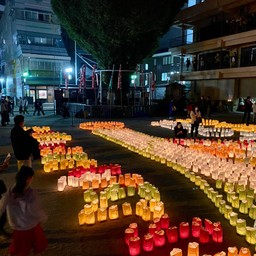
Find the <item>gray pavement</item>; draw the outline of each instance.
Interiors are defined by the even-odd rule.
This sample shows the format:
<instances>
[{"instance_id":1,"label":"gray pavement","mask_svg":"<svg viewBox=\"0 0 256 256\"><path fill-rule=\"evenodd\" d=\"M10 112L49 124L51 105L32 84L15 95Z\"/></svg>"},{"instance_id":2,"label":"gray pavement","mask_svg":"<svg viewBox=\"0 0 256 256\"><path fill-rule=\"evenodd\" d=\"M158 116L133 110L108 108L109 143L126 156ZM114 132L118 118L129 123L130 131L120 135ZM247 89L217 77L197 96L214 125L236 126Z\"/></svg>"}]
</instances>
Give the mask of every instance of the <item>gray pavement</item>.
<instances>
[{"instance_id":1,"label":"gray pavement","mask_svg":"<svg viewBox=\"0 0 256 256\"><path fill-rule=\"evenodd\" d=\"M212 243L200 245L200 254L213 254L220 251L227 251L228 246L249 247L254 254L254 247L246 243L244 237L237 235L234 228L230 226L218 210L201 191L196 189L193 183L185 179L182 175L159 163L144 158L117 145L93 135L88 131L80 130L78 126L80 122L93 121L95 119L64 119L60 116L56 116L52 111L48 111L45 116L25 115L25 125L30 126L50 126L53 131L61 131L72 135L73 139L67 146L82 146L90 158L98 159L98 164L120 163L124 172L139 173L143 175L144 179L158 187L167 212L171 218L171 225L177 225L182 221L191 222L193 217L207 218L213 221L221 221L224 231L224 242L220 244ZM140 228L139 233L143 234L147 232L148 223L143 222L139 217L132 216L118 220L109 221L91 226L85 226L79 227L77 217L78 212L84 207L83 194L82 189L67 188L62 192L57 192L57 179L62 175L66 175L68 171L60 171L49 173L43 173L41 163L37 160L33 164L36 173L33 185L39 192L45 209L48 215L48 221L43 225L49 244L48 249L44 255L49 256L57 256L61 255L68 256L101 256L108 255L113 256L128 255L128 249L124 243L123 235L130 222L137 222ZM164 118L157 117L155 118L117 119L124 122L127 127L155 136L172 137L172 132L167 129L149 126L152 120L157 121ZM7 127L0 127L0 160L4 158L7 153L12 151L9 135L13 124L13 116ZM155 249L153 253L146 253L142 251L141 255L156 255L167 256L172 249L178 247L183 249L183 255L186 255L187 245L189 241L197 241L191 237L187 239L180 239L178 243L172 244L167 244L163 247ZM13 185L14 177L17 171L16 162L13 156L9 169L0 177L6 182L7 186ZM235 123L241 121L242 113L224 113L212 116L217 119ZM0 244L0 255L5 255L9 241ZM128 200L134 207L138 197L125 199L119 202L119 210L121 204ZM248 221L248 225L252 225L252 221Z\"/></svg>"}]
</instances>

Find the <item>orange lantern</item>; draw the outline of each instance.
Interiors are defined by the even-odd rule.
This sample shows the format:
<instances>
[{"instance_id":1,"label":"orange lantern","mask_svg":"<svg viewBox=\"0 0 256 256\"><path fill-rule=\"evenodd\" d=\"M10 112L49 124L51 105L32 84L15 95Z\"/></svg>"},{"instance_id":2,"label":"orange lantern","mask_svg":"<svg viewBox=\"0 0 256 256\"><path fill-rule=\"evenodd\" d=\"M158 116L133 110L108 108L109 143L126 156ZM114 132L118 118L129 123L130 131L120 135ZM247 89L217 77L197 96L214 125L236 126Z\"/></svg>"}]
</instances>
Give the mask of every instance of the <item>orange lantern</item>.
<instances>
[{"instance_id":1,"label":"orange lantern","mask_svg":"<svg viewBox=\"0 0 256 256\"><path fill-rule=\"evenodd\" d=\"M126 216L132 215L132 211L131 204L126 202L122 204L122 207L123 215Z\"/></svg>"},{"instance_id":2,"label":"orange lantern","mask_svg":"<svg viewBox=\"0 0 256 256\"><path fill-rule=\"evenodd\" d=\"M241 250L240 248L238 256L251 256L251 253L249 249L245 247L241 247Z\"/></svg>"},{"instance_id":3,"label":"orange lantern","mask_svg":"<svg viewBox=\"0 0 256 256\"><path fill-rule=\"evenodd\" d=\"M108 210L109 214L109 219L114 220L119 218L118 207L117 205L113 205L111 206L110 206Z\"/></svg>"},{"instance_id":4,"label":"orange lantern","mask_svg":"<svg viewBox=\"0 0 256 256\"><path fill-rule=\"evenodd\" d=\"M102 189L103 188L106 188L108 186L108 182L106 178L102 178L101 181L100 185Z\"/></svg>"},{"instance_id":5,"label":"orange lantern","mask_svg":"<svg viewBox=\"0 0 256 256\"><path fill-rule=\"evenodd\" d=\"M188 245L188 247L187 256L199 256L199 244L196 242L190 242Z\"/></svg>"},{"instance_id":6,"label":"orange lantern","mask_svg":"<svg viewBox=\"0 0 256 256\"><path fill-rule=\"evenodd\" d=\"M236 246L232 247L228 247L228 252L227 256L237 256L238 254L238 250Z\"/></svg>"}]
</instances>

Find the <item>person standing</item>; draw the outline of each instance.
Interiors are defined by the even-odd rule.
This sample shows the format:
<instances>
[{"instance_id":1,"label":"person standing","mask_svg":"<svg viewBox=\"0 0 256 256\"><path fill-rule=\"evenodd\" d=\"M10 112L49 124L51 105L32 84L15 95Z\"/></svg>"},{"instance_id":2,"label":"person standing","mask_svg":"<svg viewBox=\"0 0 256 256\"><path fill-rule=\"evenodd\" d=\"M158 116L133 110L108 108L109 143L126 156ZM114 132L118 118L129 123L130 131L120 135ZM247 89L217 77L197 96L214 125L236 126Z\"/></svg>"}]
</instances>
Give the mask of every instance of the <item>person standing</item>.
<instances>
[{"instance_id":1,"label":"person standing","mask_svg":"<svg viewBox=\"0 0 256 256\"><path fill-rule=\"evenodd\" d=\"M29 114L28 109L28 102L27 98L24 98L23 101L23 114Z\"/></svg>"},{"instance_id":2,"label":"person standing","mask_svg":"<svg viewBox=\"0 0 256 256\"><path fill-rule=\"evenodd\" d=\"M35 159L39 159L40 155L39 144L36 139L29 135L29 133L23 129L24 125L24 116L22 115L18 115L14 117L14 122L15 124L11 131L11 141L14 152L14 154L17 160L18 170L20 170L21 166L25 165L26 166L32 167L32 156L34 160Z\"/></svg>"},{"instance_id":3,"label":"person standing","mask_svg":"<svg viewBox=\"0 0 256 256\"><path fill-rule=\"evenodd\" d=\"M252 105L251 98L252 97L248 96L244 104L244 114L242 119L242 123L245 123L246 120L246 125L248 126L250 122L250 117L252 110Z\"/></svg>"},{"instance_id":4,"label":"person standing","mask_svg":"<svg viewBox=\"0 0 256 256\"><path fill-rule=\"evenodd\" d=\"M13 231L11 243L9 247L9 251L10 255L24 255L28 256L32 250L34 255L40 256L47 247L47 241L40 223L46 221L47 217L41 205L38 195L37 191L31 188L30 185L33 179L34 173L33 168L26 166L22 166L20 170L16 175L16 181L15 185L7 190L0 202L0 215L6 210L9 224Z\"/></svg>"},{"instance_id":5,"label":"person standing","mask_svg":"<svg viewBox=\"0 0 256 256\"><path fill-rule=\"evenodd\" d=\"M198 131L199 125L202 121L202 118L200 110L199 111L198 107L196 107L192 110L191 110L190 114L191 122L191 138L195 137L196 139L198 135ZM195 135L194 133L195 130Z\"/></svg>"},{"instance_id":6,"label":"person standing","mask_svg":"<svg viewBox=\"0 0 256 256\"><path fill-rule=\"evenodd\" d=\"M19 103L19 113L22 114L23 112L23 100L20 96Z\"/></svg>"}]
</instances>

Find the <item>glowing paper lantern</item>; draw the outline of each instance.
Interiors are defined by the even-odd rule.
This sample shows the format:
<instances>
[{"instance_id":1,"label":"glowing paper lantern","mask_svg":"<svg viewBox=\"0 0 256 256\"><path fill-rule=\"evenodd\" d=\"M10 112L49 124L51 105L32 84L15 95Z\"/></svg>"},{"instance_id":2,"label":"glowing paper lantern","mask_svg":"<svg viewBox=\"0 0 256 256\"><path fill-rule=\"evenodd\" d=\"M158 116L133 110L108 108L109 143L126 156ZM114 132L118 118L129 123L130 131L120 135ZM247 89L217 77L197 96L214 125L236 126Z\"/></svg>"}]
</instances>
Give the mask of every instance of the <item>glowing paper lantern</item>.
<instances>
[{"instance_id":1,"label":"glowing paper lantern","mask_svg":"<svg viewBox=\"0 0 256 256\"><path fill-rule=\"evenodd\" d=\"M51 172L52 167L52 163L50 162L46 162L44 165L44 171L48 173Z\"/></svg>"},{"instance_id":2,"label":"glowing paper lantern","mask_svg":"<svg viewBox=\"0 0 256 256\"><path fill-rule=\"evenodd\" d=\"M173 248L171 252L170 251L170 256L182 256L182 250L179 248Z\"/></svg>"},{"instance_id":3,"label":"glowing paper lantern","mask_svg":"<svg viewBox=\"0 0 256 256\"><path fill-rule=\"evenodd\" d=\"M119 218L118 207L117 205L113 205L108 208L109 215L109 219L114 220Z\"/></svg>"},{"instance_id":4,"label":"glowing paper lantern","mask_svg":"<svg viewBox=\"0 0 256 256\"><path fill-rule=\"evenodd\" d=\"M155 231L157 230L156 224L152 223L150 225L149 223L148 231L153 237L155 235Z\"/></svg>"},{"instance_id":5,"label":"glowing paper lantern","mask_svg":"<svg viewBox=\"0 0 256 256\"><path fill-rule=\"evenodd\" d=\"M204 220L205 228L209 233L210 234L212 234L213 230L213 225L212 221L211 221L207 219Z\"/></svg>"},{"instance_id":6,"label":"glowing paper lantern","mask_svg":"<svg viewBox=\"0 0 256 256\"><path fill-rule=\"evenodd\" d=\"M149 202L150 210L152 213L154 210L155 205L156 206L157 201L155 199L151 199Z\"/></svg>"},{"instance_id":7,"label":"glowing paper lantern","mask_svg":"<svg viewBox=\"0 0 256 256\"><path fill-rule=\"evenodd\" d=\"M240 206L240 202L239 197L236 196L232 196L231 199L232 207L236 208L237 210Z\"/></svg>"},{"instance_id":8,"label":"glowing paper lantern","mask_svg":"<svg viewBox=\"0 0 256 256\"><path fill-rule=\"evenodd\" d=\"M129 251L130 255L135 256L135 255L139 255L141 251L140 238L138 237L131 237L129 241Z\"/></svg>"},{"instance_id":9,"label":"glowing paper lantern","mask_svg":"<svg viewBox=\"0 0 256 256\"><path fill-rule=\"evenodd\" d=\"M236 232L240 235L246 235L246 220L244 219L237 219L236 228Z\"/></svg>"},{"instance_id":10,"label":"glowing paper lantern","mask_svg":"<svg viewBox=\"0 0 256 256\"><path fill-rule=\"evenodd\" d=\"M130 228L134 229L134 237L137 237L138 235L138 224L136 223L132 223L129 225L129 229Z\"/></svg>"},{"instance_id":11,"label":"glowing paper lantern","mask_svg":"<svg viewBox=\"0 0 256 256\"><path fill-rule=\"evenodd\" d=\"M125 241L127 245L129 245L129 241L131 237L134 237L134 229L130 228L126 228L128 229L125 229Z\"/></svg>"},{"instance_id":12,"label":"glowing paper lantern","mask_svg":"<svg viewBox=\"0 0 256 256\"><path fill-rule=\"evenodd\" d=\"M192 224L192 236L195 237L199 237L200 235L200 231L201 227L200 223L193 221Z\"/></svg>"},{"instance_id":13,"label":"glowing paper lantern","mask_svg":"<svg viewBox=\"0 0 256 256\"><path fill-rule=\"evenodd\" d=\"M90 185L90 184L89 180L83 180L82 188L85 189L83 190L89 189Z\"/></svg>"},{"instance_id":14,"label":"glowing paper lantern","mask_svg":"<svg viewBox=\"0 0 256 256\"><path fill-rule=\"evenodd\" d=\"M201 243L208 243L210 240L210 235L208 231L209 230L204 229L206 228L201 227L199 239L200 244Z\"/></svg>"},{"instance_id":15,"label":"glowing paper lantern","mask_svg":"<svg viewBox=\"0 0 256 256\"><path fill-rule=\"evenodd\" d=\"M140 201L136 203L136 215L138 216L142 216L143 209L142 211L143 207L142 202L140 202Z\"/></svg>"},{"instance_id":16,"label":"glowing paper lantern","mask_svg":"<svg viewBox=\"0 0 256 256\"><path fill-rule=\"evenodd\" d=\"M175 226L173 226L168 228L167 227L166 232L169 243L174 243L178 241L178 228Z\"/></svg>"},{"instance_id":17,"label":"glowing paper lantern","mask_svg":"<svg viewBox=\"0 0 256 256\"><path fill-rule=\"evenodd\" d=\"M254 220L256 219L256 206L254 205L252 205L249 210L249 217Z\"/></svg>"},{"instance_id":18,"label":"glowing paper lantern","mask_svg":"<svg viewBox=\"0 0 256 256\"><path fill-rule=\"evenodd\" d=\"M121 173L118 178L118 182L120 185L124 185L125 179L124 181L124 177Z\"/></svg>"},{"instance_id":19,"label":"glowing paper lantern","mask_svg":"<svg viewBox=\"0 0 256 256\"><path fill-rule=\"evenodd\" d=\"M103 207L99 207L101 208L98 208L97 213L97 219L99 222L106 221L107 219L107 208Z\"/></svg>"},{"instance_id":20,"label":"glowing paper lantern","mask_svg":"<svg viewBox=\"0 0 256 256\"><path fill-rule=\"evenodd\" d=\"M154 217L153 222L156 226L156 229L159 230L161 229L161 219L159 218L155 218Z\"/></svg>"},{"instance_id":21,"label":"glowing paper lantern","mask_svg":"<svg viewBox=\"0 0 256 256\"><path fill-rule=\"evenodd\" d=\"M163 214L160 219L161 227L161 229L165 229L169 228L169 225L170 219L168 215L169 214Z\"/></svg>"},{"instance_id":22,"label":"glowing paper lantern","mask_svg":"<svg viewBox=\"0 0 256 256\"><path fill-rule=\"evenodd\" d=\"M232 212L231 214L230 212L230 217L229 221L231 226L236 226L238 217L238 214L234 212Z\"/></svg>"},{"instance_id":23,"label":"glowing paper lantern","mask_svg":"<svg viewBox=\"0 0 256 256\"><path fill-rule=\"evenodd\" d=\"M188 245L188 247L187 256L199 256L199 244L196 242L190 242Z\"/></svg>"},{"instance_id":24,"label":"glowing paper lantern","mask_svg":"<svg viewBox=\"0 0 256 256\"><path fill-rule=\"evenodd\" d=\"M256 228L252 227L246 227L246 241L250 244L255 244L256 242Z\"/></svg>"},{"instance_id":25,"label":"glowing paper lantern","mask_svg":"<svg viewBox=\"0 0 256 256\"><path fill-rule=\"evenodd\" d=\"M132 215L132 211L131 204L126 202L122 204L122 207L123 215L126 216Z\"/></svg>"},{"instance_id":26,"label":"glowing paper lantern","mask_svg":"<svg viewBox=\"0 0 256 256\"><path fill-rule=\"evenodd\" d=\"M85 223L89 225L95 224L95 216L94 211L88 211L90 212L86 212L84 213L85 217Z\"/></svg>"},{"instance_id":27,"label":"glowing paper lantern","mask_svg":"<svg viewBox=\"0 0 256 256\"><path fill-rule=\"evenodd\" d=\"M219 243L223 242L223 232L221 228L213 228L212 239L214 242L218 242Z\"/></svg>"},{"instance_id":28,"label":"glowing paper lantern","mask_svg":"<svg viewBox=\"0 0 256 256\"><path fill-rule=\"evenodd\" d=\"M130 197L135 195L135 187L131 186L128 186L127 189L127 195Z\"/></svg>"},{"instance_id":29,"label":"glowing paper lantern","mask_svg":"<svg viewBox=\"0 0 256 256\"><path fill-rule=\"evenodd\" d=\"M108 200L106 196L101 196L100 199L100 207L103 208L107 208L108 206Z\"/></svg>"},{"instance_id":30,"label":"glowing paper lantern","mask_svg":"<svg viewBox=\"0 0 256 256\"><path fill-rule=\"evenodd\" d=\"M94 189L98 189L99 188L99 184L100 184L98 179L93 179L92 182L92 188Z\"/></svg>"},{"instance_id":31,"label":"glowing paper lantern","mask_svg":"<svg viewBox=\"0 0 256 256\"><path fill-rule=\"evenodd\" d=\"M163 246L165 243L165 231L163 230L157 230L156 232L155 230L154 241L154 245L158 247L159 246Z\"/></svg>"},{"instance_id":32,"label":"glowing paper lantern","mask_svg":"<svg viewBox=\"0 0 256 256\"><path fill-rule=\"evenodd\" d=\"M239 211L240 212L246 214L248 214L248 205L247 200L242 200L240 204Z\"/></svg>"},{"instance_id":33,"label":"glowing paper lantern","mask_svg":"<svg viewBox=\"0 0 256 256\"><path fill-rule=\"evenodd\" d=\"M156 218L161 218L162 214L162 208L161 207L156 205L154 208L153 215L154 220Z\"/></svg>"},{"instance_id":34,"label":"glowing paper lantern","mask_svg":"<svg viewBox=\"0 0 256 256\"><path fill-rule=\"evenodd\" d=\"M64 189L67 183L66 178L66 176L61 176L58 180L57 184L58 190L59 191L64 191Z\"/></svg>"},{"instance_id":35,"label":"glowing paper lantern","mask_svg":"<svg viewBox=\"0 0 256 256\"><path fill-rule=\"evenodd\" d=\"M234 211L233 210L231 206L230 205L226 205L225 208L224 217L229 220L230 218L230 213Z\"/></svg>"},{"instance_id":36,"label":"glowing paper lantern","mask_svg":"<svg viewBox=\"0 0 256 256\"><path fill-rule=\"evenodd\" d=\"M113 202L118 200L119 199L118 190L114 189L112 190L111 191L111 201L113 201Z\"/></svg>"},{"instance_id":37,"label":"glowing paper lantern","mask_svg":"<svg viewBox=\"0 0 256 256\"><path fill-rule=\"evenodd\" d=\"M151 191L147 189L145 191L145 199L149 201L150 199L151 201L152 196L151 195Z\"/></svg>"},{"instance_id":38,"label":"glowing paper lantern","mask_svg":"<svg viewBox=\"0 0 256 256\"><path fill-rule=\"evenodd\" d=\"M102 188L106 188L108 186L108 182L106 178L102 177L104 178L101 178L100 188L101 187Z\"/></svg>"},{"instance_id":39,"label":"glowing paper lantern","mask_svg":"<svg viewBox=\"0 0 256 256\"><path fill-rule=\"evenodd\" d=\"M148 233L149 234L144 235L143 244L143 250L149 252L147 251L152 251L154 248L154 236L152 234Z\"/></svg>"},{"instance_id":40,"label":"glowing paper lantern","mask_svg":"<svg viewBox=\"0 0 256 256\"><path fill-rule=\"evenodd\" d=\"M251 253L249 249L245 247L241 247L239 251L239 254L237 255L242 256L251 256Z\"/></svg>"},{"instance_id":41,"label":"glowing paper lantern","mask_svg":"<svg viewBox=\"0 0 256 256\"><path fill-rule=\"evenodd\" d=\"M151 219L151 215L150 208L146 206L142 208L142 219L145 221L150 221Z\"/></svg>"},{"instance_id":42,"label":"glowing paper lantern","mask_svg":"<svg viewBox=\"0 0 256 256\"><path fill-rule=\"evenodd\" d=\"M85 217L84 210L82 210L78 213L78 217L79 225L84 225L85 223Z\"/></svg>"},{"instance_id":43,"label":"glowing paper lantern","mask_svg":"<svg viewBox=\"0 0 256 256\"><path fill-rule=\"evenodd\" d=\"M227 256L237 256L238 254L238 250L236 246L232 247L228 247L228 252Z\"/></svg>"},{"instance_id":44,"label":"glowing paper lantern","mask_svg":"<svg viewBox=\"0 0 256 256\"><path fill-rule=\"evenodd\" d=\"M179 230L180 238L188 238L189 236L189 223L187 222L181 222L179 226Z\"/></svg>"}]
</instances>

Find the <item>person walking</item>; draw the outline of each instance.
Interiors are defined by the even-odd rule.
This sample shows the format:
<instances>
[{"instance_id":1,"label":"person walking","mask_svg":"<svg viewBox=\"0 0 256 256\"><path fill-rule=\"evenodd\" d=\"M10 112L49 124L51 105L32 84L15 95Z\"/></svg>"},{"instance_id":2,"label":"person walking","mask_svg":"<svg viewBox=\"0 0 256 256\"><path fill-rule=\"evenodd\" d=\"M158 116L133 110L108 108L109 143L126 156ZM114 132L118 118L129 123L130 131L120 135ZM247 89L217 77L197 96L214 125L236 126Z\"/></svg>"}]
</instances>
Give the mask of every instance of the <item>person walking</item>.
<instances>
[{"instance_id":1,"label":"person walking","mask_svg":"<svg viewBox=\"0 0 256 256\"><path fill-rule=\"evenodd\" d=\"M13 231L11 243L9 247L9 252L11 256L18 255L29 256L32 250L34 255L40 256L47 247L47 240L40 223L44 222L48 219L43 209L40 202L37 191L30 187L34 174L33 168L26 166L22 166L20 170L16 175L16 181L15 185L7 190L0 202L0 215L6 210L9 224Z\"/></svg>"},{"instance_id":2,"label":"person walking","mask_svg":"<svg viewBox=\"0 0 256 256\"><path fill-rule=\"evenodd\" d=\"M39 159L40 155L39 144L36 139L29 135L29 133L23 129L24 125L24 116L22 115L18 115L14 117L14 122L15 124L11 131L11 141L14 152L14 154L17 160L18 169L19 171L22 165L32 167L32 158L35 159Z\"/></svg>"},{"instance_id":3,"label":"person walking","mask_svg":"<svg viewBox=\"0 0 256 256\"><path fill-rule=\"evenodd\" d=\"M199 125L202 121L202 118L201 113L198 107L196 107L192 110L191 110L190 114L191 122L191 138L197 138L198 135L198 131ZM195 134L194 132L195 130Z\"/></svg>"},{"instance_id":4,"label":"person walking","mask_svg":"<svg viewBox=\"0 0 256 256\"><path fill-rule=\"evenodd\" d=\"M22 114L23 112L23 100L20 96L19 103L19 113Z\"/></svg>"},{"instance_id":5,"label":"person walking","mask_svg":"<svg viewBox=\"0 0 256 256\"><path fill-rule=\"evenodd\" d=\"M28 109L28 102L27 98L23 98L23 114L29 114Z\"/></svg>"},{"instance_id":6,"label":"person walking","mask_svg":"<svg viewBox=\"0 0 256 256\"><path fill-rule=\"evenodd\" d=\"M252 97L248 96L244 104L244 114L242 119L242 123L245 123L246 120L246 125L248 126L250 122L250 117L252 110L252 105L251 98Z\"/></svg>"}]
</instances>

